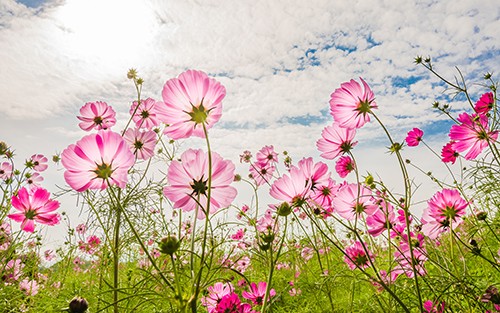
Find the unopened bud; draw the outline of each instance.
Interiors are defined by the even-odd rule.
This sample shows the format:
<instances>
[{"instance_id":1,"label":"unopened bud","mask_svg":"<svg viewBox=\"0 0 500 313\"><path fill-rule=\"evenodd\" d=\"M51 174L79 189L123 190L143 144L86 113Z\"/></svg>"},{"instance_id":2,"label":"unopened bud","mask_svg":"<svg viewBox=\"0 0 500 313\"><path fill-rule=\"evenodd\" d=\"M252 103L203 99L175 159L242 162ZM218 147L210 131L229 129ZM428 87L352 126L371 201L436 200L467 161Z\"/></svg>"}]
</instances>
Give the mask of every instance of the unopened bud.
<instances>
[{"instance_id":1,"label":"unopened bud","mask_svg":"<svg viewBox=\"0 0 500 313\"><path fill-rule=\"evenodd\" d=\"M72 313L82 313L86 312L88 308L88 304L87 300L81 297L77 296L78 297L73 298L69 304L69 312Z\"/></svg>"},{"instance_id":2,"label":"unopened bud","mask_svg":"<svg viewBox=\"0 0 500 313\"><path fill-rule=\"evenodd\" d=\"M180 242L177 238L177 237L171 235L166 237L162 239L160 243L159 242L160 251L165 254L172 255L178 250L180 246Z\"/></svg>"}]
</instances>

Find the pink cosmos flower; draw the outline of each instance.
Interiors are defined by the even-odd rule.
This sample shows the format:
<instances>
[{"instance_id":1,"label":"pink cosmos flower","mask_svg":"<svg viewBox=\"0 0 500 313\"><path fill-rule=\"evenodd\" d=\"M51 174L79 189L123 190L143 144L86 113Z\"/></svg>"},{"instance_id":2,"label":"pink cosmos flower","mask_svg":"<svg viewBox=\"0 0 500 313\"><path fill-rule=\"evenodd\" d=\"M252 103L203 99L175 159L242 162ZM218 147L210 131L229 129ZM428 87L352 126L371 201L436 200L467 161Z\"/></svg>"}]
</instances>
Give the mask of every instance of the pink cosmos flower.
<instances>
[{"instance_id":1,"label":"pink cosmos flower","mask_svg":"<svg viewBox=\"0 0 500 313\"><path fill-rule=\"evenodd\" d=\"M323 186L327 185L330 178L330 173L328 167L325 163L321 162L314 163L313 158L309 157L310 158L304 158L298 162L297 166L304 174L307 180L307 184L310 184L310 187L313 191Z\"/></svg>"},{"instance_id":2,"label":"pink cosmos flower","mask_svg":"<svg viewBox=\"0 0 500 313\"><path fill-rule=\"evenodd\" d=\"M360 77L363 87L359 83L352 79L348 82L342 83L340 88L336 89L331 95L330 104L330 112L336 122L339 123L339 126L345 128L361 128L365 123L370 121L368 114L373 109L378 108L374 100L375 100L374 94L366 82Z\"/></svg>"},{"instance_id":3,"label":"pink cosmos flower","mask_svg":"<svg viewBox=\"0 0 500 313\"><path fill-rule=\"evenodd\" d=\"M422 139L424 132L418 128L413 128L412 130L408 132L406 139L405 139L408 145L408 146L412 147L414 146L418 146Z\"/></svg>"},{"instance_id":4,"label":"pink cosmos flower","mask_svg":"<svg viewBox=\"0 0 500 313\"><path fill-rule=\"evenodd\" d=\"M174 78L167 81L163 88L162 94L166 107L164 122L169 125L165 130L166 135L176 140L193 136L205 138L204 129L201 124L205 124L207 129L211 128L220 118L222 113L222 101L225 96L226 92L225 88L213 78L209 78L205 72L193 70L189 70L180 74L178 78Z\"/></svg>"},{"instance_id":5,"label":"pink cosmos flower","mask_svg":"<svg viewBox=\"0 0 500 313\"><path fill-rule=\"evenodd\" d=\"M2 276L3 274L2 280L7 283L11 283L18 280L21 277L22 271L25 266L25 265L20 258L16 259L12 259L7 262L3 271Z\"/></svg>"},{"instance_id":6,"label":"pink cosmos flower","mask_svg":"<svg viewBox=\"0 0 500 313\"><path fill-rule=\"evenodd\" d=\"M385 201L382 201L380 206L378 210L376 210L374 214L366 217L366 223L368 227L368 231L371 236L376 237L389 229L391 229L396 222L396 219L394 211L394 207L389 203Z\"/></svg>"},{"instance_id":7,"label":"pink cosmos flower","mask_svg":"<svg viewBox=\"0 0 500 313\"><path fill-rule=\"evenodd\" d=\"M252 156L252 155L251 151L247 150L245 150L240 156L240 163L250 163Z\"/></svg>"},{"instance_id":8,"label":"pink cosmos flower","mask_svg":"<svg viewBox=\"0 0 500 313\"><path fill-rule=\"evenodd\" d=\"M436 303L432 302L434 301L428 300L423 303L423 309L428 313L443 313L445 309L445 302Z\"/></svg>"},{"instance_id":9,"label":"pink cosmos flower","mask_svg":"<svg viewBox=\"0 0 500 313\"><path fill-rule=\"evenodd\" d=\"M348 184L341 186L333 200L332 204L338 214L342 217L348 220L352 220L364 213L371 215L375 213L378 207L373 201L372 193L370 189L360 184Z\"/></svg>"},{"instance_id":10,"label":"pink cosmos flower","mask_svg":"<svg viewBox=\"0 0 500 313\"><path fill-rule=\"evenodd\" d=\"M459 155L459 153L453 148L455 141L452 141L448 143L442 148L441 154L442 160L445 163L452 162L450 163L454 164L456 160Z\"/></svg>"},{"instance_id":11,"label":"pink cosmos flower","mask_svg":"<svg viewBox=\"0 0 500 313\"><path fill-rule=\"evenodd\" d=\"M328 215L332 213L333 209L332 202L334 198L339 187L331 177L326 184L321 186L314 190L310 196L310 202L315 206L319 208L322 212L321 213Z\"/></svg>"},{"instance_id":12,"label":"pink cosmos flower","mask_svg":"<svg viewBox=\"0 0 500 313\"><path fill-rule=\"evenodd\" d=\"M84 224L80 224L76 227L76 231L77 233L82 235L83 234L84 234L87 228L88 227Z\"/></svg>"},{"instance_id":13,"label":"pink cosmos flower","mask_svg":"<svg viewBox=\"0 0 500 313\"><path fill-rule=\"evenodd\" d=\"M44 155L40 154L34 154L36 155L32 155L30 159L26 161L26 167L31 168L37 172L41 172L46 170L48 167L48 163L47 165L48 160Z\"/></svg>"},{"instance_id":14,"label":"pink cosmos flower","mask_svg":"<svg viewBox=\"0 0 500 313\"><path fill-rule=\"evenodd\" d=\"M344 128L340 127L338 123L334 122L333 124L324 128L322 132L322 137L317 141L316 145L319 151L322 152L321 157L328 159L334 159L338 156L351 150L357 143L357 141L353 141L356 133L356 129Z\"/></svg>"},{"instance_id":15,"label":"pink cosmos flower","mask_svg":"<svg viewBox=\"0 0 500 313\"><path fill-rule=\"evenodd\" d=\"M146 160L150 158L154 155L155 151L154 151L156 144L157 136L155 132L151 130L142 131L138 128L133 129L129 128L124 134L123 138L127 143L131 150L138 159L142 160Z\"/></svg>"},{"instance_id":16,"label":"pink cosmos flower","mask_svg":"<svg viewBox=\"0 0 500 313\"><path fill-rule=\"evenodd\" d=\"M6 180L10 178L12 174L12 164L9 162L2 162L0 165L0 179L2 180Z\"/></svg>"},{"instance_id":17,"label":"pink cosmos flower","mask_svg":"<svg viewBox=\"0 0 500 313\"><path fill-rule=\"evenodd\" d=\"M488 92L488 93L483 94L480 98L476 103L474 107L475 112L479 114L485 114L490 111L493 107L494 101L494 96L492 92Z\"/></svg>"},{"instance_id":18,"label":"pink cosmos flower","mask_svg":"<svg viewBox=\"0 0 500 313\"><path fill-rule=\"evenodd\" d=\"M251 263L251 259L247 256L245 256L241 258L236 262L236 267L235 265L236 270L240 272L240 273L244 273Z\"/></svg>"},{"instance_id":19,"label":"pink cosmos flower","mask_svg":"<svg viewBox=\"0 0 500 313\"><path fill-rule=\"evenodd\" d=\"M258 162L256 162L251 164L249 169L251 177L252 178L253 178L257 186L259 186L263 185L267 183L270 184L272 179L273 179L273 174L275 170L275 166L271 164L265 164Z\"/></svg>"},{"instance_id":20,"label":"pink cosmos flower","mask_svg":"<svg viewBox=\"0 0 500 313\"><path fill-rule=\"evenodd\" d=\"M270 146L265 146L258 151L256 155L257 161L262 164L267 165L269 164L272 165L276 164L278 161L278 155L275 151L273 145L268 145Z\"/></svg>"},{"instance_id":21,"label":"pink cosmos flower","mask_svg":"<svg viewBox=\"0 0 500 313\"><path fill-rule=\"evenodd\" d=\"M241 309L242 304L240 299L238 295L236 293L232 293L227 295L226 295L220 299L220 301L215 308L213 312L216 313L241 313L242 311L242 307Z\"/></svg>"},{"instance_id":22,"label":"pink cosmos flower","mask_svg":"<svg viewBox=\"0 0 500 313\"><path fill-rule=\"evenodd\" d=\"M498 131L490 131L488 128L488 117L485 115L470 115L466 113L459 114L458 121L463 124L457 125L453 125L450 130L449 136L451 140L455 141L451 147L459 153L469 150L465 156L465 159L470 160L474 159L481 153L484 148L488 146L488 142L496 141L498 137Z\"/></svg>"},{"instance_id":23,"label":"pink cosmos flower","mask_svg":"<svg viewBox=\"0 0 500 313\"><path fill-rule=\"evenodd\" d=\"M351 157L349 156L341 156L337 161L335 167L336 171L341 178L344 178L351 172L355 169L355 164Z\"/></svg>"},{"instance_id":24,"label":"pink cosmos flower","mask_svg":"<svg viewBox=\"0 0 500 313\"><path fill-rule=\"evenodd\" d=\"M89 102L84 105L80 110L81 116L76 117L80 120L79 126L82 130L87 131L94 129L98 130L110 128L115 125L116 121L115 116L116 114L112 107L101 101L97 101L95 102Z\"/></svg>"},{"instance_id":25,"label":"pink cosmos flower","mask_svg":"<svg viewBox=\"0 0 500 313\"><path fill-rule=\"evenodd\" d=\"M208 294L206 297L202 297L201 300L202 305L207 307L208 313L216 312L215 309L217 305L221 300L225 296L232 294L234 290L234 288L231 283L226 283L218 282L213 285L207 288Z\"/></svg>"},{"instance_id":26,"label":"pink cosmos flower","mask_svg":"<svg viewBox=\"0 0 500 313\"><path fill-rule=\"evenodd\" d=\"M166 117L166 107L164 103L160 101L157 101L151 98L146 99L141 101L139 106L137 101L134 101L130 109L130 114L134 116L132 118L135 123L137 128L143 128L151 130L155 127L159 126Z\"/></svg>"},{"instance_id":27,"label":"pink cosmos flower","mask_svg":"<svg viewBox=\"0 0 500 313\"><path fill-rule=\"evenodd\" d=\"M26 296L33 296L37 294L38 292L39 287L37 282L34 280L28 280L28 278L25 279L19 283L19 287L21 291L23 291Z\"/></svg>"},{"instance_id":28,"label":"pink cosmos flower","mask_svg":"<svg viewBox=\"0 0 500 313\"><path fill-rule=\"evenodd\" d=\"M391 273L391 280L394 282L399 275L404 274L409 278L413 278L415 275L412 264L414 265L416 271L419 276L423 276L427 273L424 266L427 259L427 254L426 249L420 246L413 249L413 262L412 259L410 249L410 245L406 242L402 242L399 247L394 254L394 259L397 264ZM419 238L418 240L419 244L421 242Z\"/></svg>"},{"instance_id":29,"label":"pink cosmos flower","mask_svg":"<svg viewBox=\"0 0 500 313\"><path fill-rule=\"evenodd\" d=\"M39 173L35 172L36 173L26 173L25 175L26 179L25 182L29 188L33 188L38 187L40 186L44 179Z\"/></svg>"},{"instance_id":30,"label":"pink cosmos flower","mask_svg":"<svg viewBox=\"0 0 500 313\"><path fill-rule=\"evenodd\" d=\"M242 292L242 296L246 299L251 301L255 305L262 305L266 291L267 283L265 282L260 282L257 284L253 282L250 285L250 292L244 291ZM269 290L269 297L268 302L272 296L273 298L276 294L276 293L274 289Z\"/></svg>"},{"instance_id":31,"label":"pink cosmos flower","mask_svg":"<svg viewBox=\"0 0 500 313\"><path fill-rule=\"evenodd\" d=\"M6 251L9 247L11 243L12 238L11 237L11 227L9 223L5 222L4 222L0 224L0 252L2 251Z\"/></svg>"},{"instance_id":32,"label":"pink cosmos flower","mask_svg":"<svg viewBox=\"0 0 500 313\"><path fill-rule=\"evenodd\" d=\"M64 176L67 183L76 191L80 192L90 189L105 189L110 185L116 185L120 188L124 188L128 180L128 171L135 161L134 156L121 136L113 131L100 131L96 134L92 134L85 136L76 143L69 146L62 152L62 164L66 169Z\"/></svg>"},{"instance_id":33,"label":"pink cosmos flower","mask_svg":"<svg viewBox=\"0 0 500 313\"><path fill-rule=\"evenodd\" d=\"M18 192L17 195L12 196L11 202L12 206L20 212L18 213L9 214L8 217L17 222L21 223L21 229L27 232L33 232L35 227L35 221L42 224L51 225L56 225L60 219L59 213L52 213L59 208L60 204L58 201L50 199L50 194L47 190L40 188L33 189L29 191L23 186Z\"/></svg>"},{"instance_id":34,"label":"pink cosmos flower","mask_svg":"<svg viewBox=\"0 0 500 313\"><path fill-rule=\"evenodd\" d=\"M182 209L184 211L192 211L198 206L196 199L201 205L205 206L207 202L209 173L208 172L208 154L201 150L197 150L189 149L181 155L180 161L175 160L171 162L167 175L169 186L164 187L163 192L166 197L174 203L174 207ZM210 208L210 213L215 213L217 209L229 206L236 196L237 190L229 184L233 183L235 166L231 161L222 159L219 154L212 152L212 174ZM205 216L204 208L200 208L198 212L198 218L202 220Z\"/></svg>"},{"instance_id":35,"label":"pink cosmos flower","mask_svg":"<svg viewBox=\"0 0 500 313\"><path fill-rule=\"evenodd\" d=\"M431 239L436 239L440 233L445 232L450 226L453 230L457 226L462 223L462 216L465 215L468 202L461 197L459 191L455 189L443 189L443 190L434 194L432 198L428 202L428 208L425 209L422 216L422 232Z\"/></svg>"},{"instance_id":36,"label":"pink cosmos flower","mask_svg":"<svg viewBox=\"0 0 500 313\"><path fill-rule=\"evenodd\" d=\"M374 256L366 247L366 251L361 242L357 241L353 245L346 247L345 250L346 255L344 256L344 260L351 270L358 268L365 269L370 267L370 260L374 261L373 260Z\"/></svg>"},{"instance_id":37,"label":"pink cosmos flower","mask_svg":"<svg viewBox=\"0 0 500 313\"><path fill-rule=\"evenodd\" d=\"M294 206L299 207L303 204L311 189L312 183L305 174L302 170L296 167L292 167L290 170L289 175L284 175L275 181L271 187L270 194L273 198L287 202Z\"/></svg>"},{"instance_id":38,"label":"pink cosmos flower","mask_svg":"<svg viewBox=\"0 0 500 313\"><path fill-rule=\"evenodd\" d=\"M243 239L244 236L246 231L244 228L240 228L242 229L238 229L236 233L232 235L231 234L231 239L235 240L239 240Z\"/></svg>"},{"instance_id":39,"label":"pink cosmos flower","mask_svg":"<svg viewBox=\"0 0 500 313\"><path fill-rule=\"evenodd\" d=\"M49 261L53 260L56 256L55 252L52 250L47 250L45 251L44 252L44 256L45 260Z\"/></svg>"}]
</instances>

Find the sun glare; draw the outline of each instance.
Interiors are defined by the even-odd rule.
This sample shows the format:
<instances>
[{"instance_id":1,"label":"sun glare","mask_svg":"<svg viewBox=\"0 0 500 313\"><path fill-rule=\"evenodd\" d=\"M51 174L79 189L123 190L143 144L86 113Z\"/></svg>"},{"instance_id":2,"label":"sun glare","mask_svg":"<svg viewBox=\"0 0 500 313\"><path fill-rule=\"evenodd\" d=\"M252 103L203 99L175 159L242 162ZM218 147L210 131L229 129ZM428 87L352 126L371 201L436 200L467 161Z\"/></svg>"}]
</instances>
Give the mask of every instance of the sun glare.
<instances>
[{"instance_id":1,"label":"sun glare","mask_svg":"<svg viewBox=\"0 0 500 313\"><path fill-rule=\"evenodd\" d=\"M157 28L154 12L144 1L136 0L69 0L55 12L55 17L64 32L64 37L61 43L72 55L106 67L132 66L142 57L147 49L147 45L151 44Z\"/></svg>"}]
</instances>

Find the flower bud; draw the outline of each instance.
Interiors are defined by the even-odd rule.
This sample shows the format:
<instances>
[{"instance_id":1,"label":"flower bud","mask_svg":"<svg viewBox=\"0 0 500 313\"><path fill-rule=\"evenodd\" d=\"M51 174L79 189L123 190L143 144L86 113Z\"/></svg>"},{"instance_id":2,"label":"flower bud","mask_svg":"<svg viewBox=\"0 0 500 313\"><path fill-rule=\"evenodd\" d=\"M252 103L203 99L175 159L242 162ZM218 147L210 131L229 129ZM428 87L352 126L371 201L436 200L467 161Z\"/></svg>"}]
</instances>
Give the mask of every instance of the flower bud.
<instances>
[{"instance_id":1,"label":"flower bud","mask_svg":"<svg viewBox=\"0 0 500 313\"><path fill-rule=\"evenodd\" d=\"M87 300L81 297L77 296L78 297L73 298L69 304L69 312L72 313L82 313L86 312L88 308L88 304Z\"/></svg>"},{"instance_id":2,"label":"flower bud","mask_svg":"<svg viewBox=\"0 0 500 313\"><path fill-rule=\"evenodd\" d=\"M477 219L481 221L485 221L487 218L487 213L483 211L476 214Z\"/></svg>"},{"instance_id":3,"label":"flower bud","mask_svg":"<svg viewBox=\"0 0 500 313\"><path fill-rule=\"evenodd\" d=\"M165 254L172 255L178 250L180 246L180 242L175 236L171 235L162 239L160 243L159 242L160 251Z\"/></svg>"},{"instance_id":4,"label":"flower bud","mask_svg":"<svg viewBox=\"0 0 500 313\"><path fill-rule=\"evenodd\" d=\"M292 209L288 202L284 202L278 207L277 208L277 214L280 216L284 216L284 217L289 215L292 211Z\"/></svg>"}]
</instances>

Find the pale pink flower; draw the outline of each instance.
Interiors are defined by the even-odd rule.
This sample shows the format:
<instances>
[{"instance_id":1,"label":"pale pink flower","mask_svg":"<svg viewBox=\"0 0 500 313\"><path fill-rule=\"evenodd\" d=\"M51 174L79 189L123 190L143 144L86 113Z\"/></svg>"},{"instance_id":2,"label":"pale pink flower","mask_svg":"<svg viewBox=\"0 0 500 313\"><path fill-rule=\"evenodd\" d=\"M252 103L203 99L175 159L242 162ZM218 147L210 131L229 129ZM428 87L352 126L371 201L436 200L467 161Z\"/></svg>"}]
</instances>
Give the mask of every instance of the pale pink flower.
<instances>
[{"instance_id":1,"label":"pale pink flower","mask_svg":"<svg viewBox=\"0 0 500 313\"><path fill-rule=\"evenodd\" d=\"M393 225L396 223L396 219L394 211L394 207L390 203L383 201L379 207L380 209L376 210L374 214L366 217L366 223L368 227L368 232L371 236L376 237L388 230L392 229Z\"/></svg>"},{"instance_id":2,"label":"pale pink flower","mask_svg":"<svg viewBox=\"0 0 500 313\"><path fill-rule=\"evenodd\" d=\"M331 95L330 104L330 112L336 122L339 123L340 127L349 128L361 128L365 123L370 121L368 114L373 109L378 108L374 100L375 100L374 94L366 82L360 77L363 87L359 83L352 79L348 82L342 83L340 88L336 89Z\"/></svg>"},{"instance_id":3,"label":"pale pink flower","mask_svg":"<svg viewBox=\"0 0 500 313\"><path fill-rule=\"evenodd\" d=\"M112 107L101 101L94 102L89 102L84 105L80 110L81 116L76 117L80 120L79 126L82 130L87 131L94 129L99 130L103 129L107 129L115 125L116 121L115 116L116 114Z\"/></svg>"},{"instance_id":4,"label":"pale pink flower","mask_svg":"<svg viewBox=\"0 0 500 313\"><path fill-rule=\"evenodd\" d=\"M270 194L274 199L285 201L296 207L300 207L305 201L311 190L312 181L307 178L304 171L296 167L292 167L290 170L289 175L284 175L275 181L271 187Z\"/></svg>"},{"instance_id":5,"label":"pale pink flower","mask_svg":"<svg viewBox=\"0 0 500 313\"><path fill-rule=\"evenodd\" d=\"M266 291L267 283L263 281L257 284L253 282L250 285L250 292L244 291L242 292L242 296L246 299L251 301L254 305L262 305ZM270 301L270 298L275 297L276 293L274 289L269 290L269 296L268 301Z\"/></svg>"},{"instance_id":6,"label":"pale pink flower","mask_svg":"<svg viewBox=\"0 0 500 313\"><path fill-rule=\"evenodd\" d=\"M155 132L151 130L142 131L138 128L133 129L129 128L124 134L123 138L127 143L130 149L138 159L142 160L146 160L150 158L154 155L157 138L157 136Z\"/></svg>"},{"instance_id":7,"label":"pale pink flower","mask_svg":"<svg viewBox=\"0 0 500 313\"><path fill-rule=\"evenodd\" d=\"M304 158L298 162L297 166L304 174L306 176L307 184L310 184L310 189L314 191L314 190L318 189L322 186L327 186L330 179L330 173L328 167L325 163L321 162L314 163L313 158L309 157L310 158Z\"/></svg>"},{"instance_id":8,"label":"pale pink flower","mask_svg":"<svg viewBox=\"0 0 500 313\"><path fill-rule=\"evenodd\" d=\"M424 265L427 260L427 251L423 248L413 248L412 252L410 252L410 245L406 242L402 242L399 248L395 251L394 256L394 261L398 263L391 273L391 280L395 281L397 277L401 274L405 274L409 279L414 277L413 265L416 271L419 276L424 276L426 272ZM413 261L412 261L411 254L413 252Z\"/></svg>"},{"instance_id":9,"label":"pale pink flower","mask_svg":"<svg viewBox=\"0 0 500 313\"><path fill-rule=\"evenodd\" d=\"M480 98L476 103L474 107L475 112L479 114L485 114L489 112L493 107L494 101L494 96L492 92L488 92L488 93L483 94Z\"/></svg>"},{"instance_id":10,"label":"pale pink flower","mask_svg":"<svg viewBox=\"0 0 500 313\"><path fill-rule=\"evenodd\" d=\"M313 257L314 253L314 249L310 247L304 247L301 252L301 256L304 261L306 262L310 260Z\"/></svg>"},{"instance_id":11,"label":"pale pink flower","mask_svg":"<svg viewBox=\"0 0 500 313\"><path fill-rule=\"evenodd\" d=\"M209 78L205 72L193 70L189 70L180 74L178 78L174 78L167 81L163 87L162 96L166 106L164 122L169 125L164 129L167 135L175 140L192 136L200 137L204 138L205 136L202 124L208 129L212 127L220 118L222 113L222 101L225 96L226 92L225 88L213 78Z\"/></svg>"},{"instance_id":12,"label":"pale pink flower","mask_svg":"<svg viewBox=\"0 0 500 313\"><path fill-rule=\"evenodd\" d=\"M422 130L418 128L413 128L412 130L408 132L407 136L405 139L406 143L411 147L416 146L420 145L419 144L422 140L423 134L424 134Z\"/></svg>"},{"instance_id":13,"label":"pale pink flower","mask_svg":"<svg viewBox=\"0 0 500 313\"><path fill-rule=\"evenodd\" d=\"M297 296L301 294L301 289L297 288L291 288L289 291L290 296L295 297L293 296Z\"/></svg>"},{"instance_id":14,"label":"pale pink flower","mask_svg":"<svg viewBox=\"0 0 500 313\"><path fill-rule=\"evenodd\" d=\"M76 232L81 235L83 235L85 232L87 228L88 227L84 224L79 224L76 228Z\"/></svg>"},{"instance_id":15,"label":"pale pink flower","mask_svg":"<svg viewBox=\"0 0 500 313\"><path fill-rule=\"evenodd\" d=\"M62 152L62 164L66 169L64 176L67 183L76 191L80 192L90 189L105 189L110 185L116 185L120 188L125 188L128 180L128 171L135 161L134 156L121 136L115 132L109 131L100 131L96 134L92 134L85 136L74 144L72 144Z\"/></svg>"},{"instance_id":16,"label":"pale pink flower","mask_svg":"<svg viewBox=\"0 0 500 313\"><path fill-rule=\"evenodd\" d=\"M328 159L334 159L338 156L345 153L350 151L357 143L357 141L353 141L356 133L356 129L344 128L340 127L338 123L334 122L333 124L324 128L322 132L322 137L316 143L317 148L321 152L321 157Z\"/></svg>"},{"instance_id":17,"label":"pale pink flower","mask_svg":"<svg viewBox=\"0 0 500 313\"><path fill-rule=\"evenodd\" d=\"M436 239L438 235L451 227L453 229L463 222L462 216L465 215L468 202L461 197L459 191L455 189L443 189L443 190L434 194L432 198L428 202L428 206L424 211L422 217L422 232L431 239Z\"/></svg>"},{"instance_id":18,"label":"pale pink flower","mask_svg":"<svg viewBox=\"0 0 500 313\"><path fill-rule=\"evenodd\" d=\"M208 192L209 166L209 155L200 149L198 150L189 149L182 154L179 161L175 160L171 162L167 174L168 186L164 187L163 192L168 199L173 202L174 208L179 208L185 211L191 211L195 209L199 202L203 207L198 209L198 218L201 219L205 217ZM229 206L237 194L237 190L229 184L233 183L235 166L231 161L222 159L219 154L212 152L212 172L210 208L210 213L215 213L217 209Z\"/></svg>"},{"instance_id":19,"label":"pale pink flower","mask_svg":"<svg viewBox=\"0 0 500 313\"><path fill-rule=\"evenodd\" d=\"M2 162L0 165L0 178L1 180L5 180L9 179L12 175L12 164L9 162Z\"/></svg>"},{"instance_id":20,"label":"pale pink flower","mask_svg":"<svg viewBox=\"0 0 500 313\"><path fill-rule=\"evenodd\" d=\"M258 151L256 155L257 161L258 162L264 165L273 165L277 163L278 161L278 155L275 151L273 145L268 145L270 146L265 146Z\"/></svg>"},{"instance_id":21,"label":"pale pink flower","mask_svg":"<svg viewBox=\"0 0 500 313\"><path fill-rule=\"evenodd\" d=\"M357 215L358 217L363 213L370 215L374 214L379 207L374 203L371 190L362 184L356 184L348 184L341 186L332 202L332 204L336 212L342 217L348 220L353 220Z\"/></svg>"},{"instance_id":22,"label":"pale pink flower","mask_svg":"<svg viewBox=\"0 0 500 313\"><path fill-rule=\"evenodd\" d=\"M358 268L364 269L369 268L374 257L372 253L367 249L369 248L363 247L362 243L358 241L351 245L345 248L345 253L344 260L351 270Z\"/></svg>"},{"instance_id":23,"label":"pale pink flower","mask_svg":"<svg viewBox=\"0 0 500 313\"><path fill-rule=\"evenodd\" d=\"M355 164L353 159L349 156L341 156L336 162L335 169L338 175L342 178L344 178L351 172L355 169Z\"/></svg>"},{"instance_id":24,"label":"pale pink flower","mask_svg":"<svg viewBox=\"0 0 500 313\"><path fill-rule=\"evenodd\" d=\"M329 178L326 184L318 187L314 190L310 196L310 202L321 210L323 214L329 215L333 212L333 208L332 203L337 191L339 187L333 179Z\"/></svg>"},{"instance_id":25,"label":"pale pink flower","mask_svg":"<svg viewBox=\"0 0 500 313\"><path fill-rule=\"evenodd\" d=\"M249 169L251 177L252 178L253 178L257 186L260 186L266 184L270 184L272 179L273 179L273 174L275 170L275 166L270 164L265 164L258 162L251 164Z\"/></svg>"},{"instance_id":26,"label":"pale pink flower","mask_svg":"<svg viewBox=\"0 0 500 313\"><path fill-rule=\"evenodd\" d=\"M2 274L3 275L2 279L7 283L10 283L16 281L21 277L22 271L25 266L20 258L16 259L13 259L7 262L5 266L5 268Z\"/></svg>"},{"instance_id":27,"label":"pale pink flower","mask_svg":"<svg viewBox=\"0 0 500 313\"><path fill-rule=\"evenodd\" d=\"M267 234L273 234L278 231L277 230L278 224L275 219L274 219L270 213L265 213L261 218L257 220L256 225L257 231Z\"/></svg>"},{"instance_id":28,"label":"pale pink flower","mask_svg":"<svg viewBox=\"0 0 500 313\"><path fill-rule=\"evenodd\" d=\"M26 278L20 282L19 285L20 290L23 291L26 296L33 296L37 294L38 292L39 287L37 282L34 280L30 280L27 278Z\"/></svg>"},{"instance_id":29,"label":"pale pink flower","mask_svg":"<svg viewBox=\"0 0 500 313\"><path fill-rule=\"evenodd\" d=\"M442 148L441 154L442 160L445 163L452 162L450 163L454 164L456 160L459 155L459 153L453 148L455 141L452 141L448 143Z\"/></svg>"},{"instance_id":30,"label":"pale pink flower","mask_svg":"<svg viewBox=\"0 0 500 313\"><path fill-rule=\"evenodd\" d=\"M135 123L137 128L151 130L155 127L159 126L166 117L166 107L164 103L160 101L157 101L151 98L146 99L141 101L139 106L137 101L134 101L129 111L131 115L133 114L132 118Z\"/></svg>"},{"instance_id":31,"label":"pale pink flower","mask_svg":"<svg viewBox=\"0 0 500 313\"><path fill-rule=\"evenodd\" d=\"M47 165L48 160L44 155L40 154L34 154L36 155L32 155L30 159L26 161L26 167L31 168L36 172L40 172L45 171L48 167L48 163Z\"/></svg>"},{"instance_id":32,"label":"pale pink flower","mask_svg":"<svg viewBox=\"0 0 500 313\"><path fill-rule=\"evenodd\" d=\"M11 227L9 223L5 222L4 222L0 224L0 251L6 251L9 247L11 243L12 238L11 237Z\"/></svg>"},{"instance_id":33,"label":"pale pink flower","mask_svg":"<svg viewBox=\"0 0 500 313\"><path fill-rule=\"evenodd\" d=\"M42 224L53 225L58 224L61 216L57 213L52 213L59 208L60 204L58 201L50 199L50 193L46 190L42 188L33 189L29 191L24 187L19 190L17 194L12 197L11 202L12 206L21 213L17 213L9 214L8 217L17 222L21 223L21 229L27 232L33 232L35 227L35 221Z\"/></svg>"},{"instance_id":34,"label":"pale pink flower","mask_svg":"<svg viewBox=\"0 0 500 313\"><path fill-rule=\"evenodd\" d=\"M55 252L52 250L47 250L44 252L44 256L45 260L50 261L52 261L56 256Z\"/></svg>"},{"instance_id":35,"label":"pale pink flower","mask_svg":"<svg viewBox=\"0 0 500 313\"><path fill-rule=\"evenodd\" d=\"M25 176L26 178L25 182L29 188L31 188L40 187L41 183L45 180L44 179L39 173L35 172L36 173L26 173Z\"/></svg>"},{"instance_id":36,"label":"pale pink flower","mask_svg":"<svg viewBox=\"0 0 500 313\"><path fill-rule=\"evenodd\" d=\"M244 273L251 263L251 259L247 256L245 256L241 258L236 262L236 267L235 265L236 270L240 272L240 273Z\"/></svg>"},{"instance_id":37,"label":"pale pink flower","mask_svg":"<svg viewBox=\"0 0 500 313\"><path fill-rule=\"evenodd\" d=\"M490 131L488 128L488 117L485 115L470 115L466 113L459 114L458 121L462 123L459 125L453 125L450 130L449 136L451 140L456 142L451 146L459 153L469 150L465 156L465 159L470 160L475 159L482 151L482 150L488 146L488 142L493 142L497 140L498 136L498 131Z\"/></svg>"}]
</instances>

